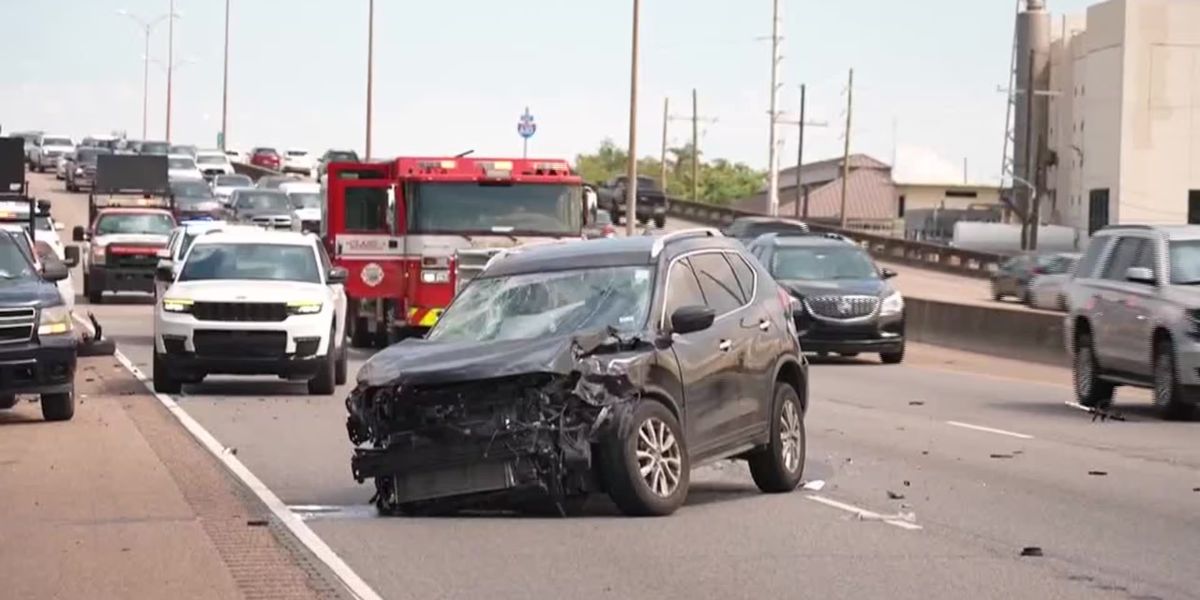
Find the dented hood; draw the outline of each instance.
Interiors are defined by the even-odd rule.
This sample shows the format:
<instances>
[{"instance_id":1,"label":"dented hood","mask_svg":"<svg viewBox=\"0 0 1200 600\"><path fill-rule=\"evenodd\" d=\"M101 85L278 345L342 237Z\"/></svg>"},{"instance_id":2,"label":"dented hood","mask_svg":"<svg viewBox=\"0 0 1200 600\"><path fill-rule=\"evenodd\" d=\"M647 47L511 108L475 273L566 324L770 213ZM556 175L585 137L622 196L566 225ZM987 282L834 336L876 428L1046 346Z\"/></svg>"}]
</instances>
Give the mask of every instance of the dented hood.
<instances>
[{"instance_id":1,"label":"dented hood","mask_svg":"<svg viewBox=\"0 0 1200 600\"><path fill-rule=\"evenodd\" d=\"M444 384L536 373L568 374L572 371L576 363L576 336L488 342L441 342L416 339L405 340L384 350L373 357L359 370L358 383L366 386Z\"/></svg>"}]
</instances>

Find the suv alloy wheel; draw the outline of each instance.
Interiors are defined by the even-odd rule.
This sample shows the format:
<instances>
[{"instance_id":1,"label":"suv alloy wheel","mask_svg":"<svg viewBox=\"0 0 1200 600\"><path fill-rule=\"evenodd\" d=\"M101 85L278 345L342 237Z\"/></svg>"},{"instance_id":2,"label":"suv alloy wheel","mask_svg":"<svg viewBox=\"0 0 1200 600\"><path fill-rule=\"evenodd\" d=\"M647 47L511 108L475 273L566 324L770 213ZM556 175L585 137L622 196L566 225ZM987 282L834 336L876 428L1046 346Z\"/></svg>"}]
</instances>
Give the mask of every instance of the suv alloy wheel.
<instances>
[{"instance_id":1,"label":"suv alloy wheel","mask_svg":"<svg viewBox=\"0 0 1200 600\"><path fill-rule=\"evenodd\" d=\"M642 400L620 427L611 432L603 444L600 467L611 498L623 513L635 516L664 516L675 512L683 503L687 496L690 478L690 463L683 432L676 418L663 404L652 400Z\"/></svg>"},{"instance_id":2,"label":"suv alloy wheel","mask_svg":"<svg viewBox=\"0 0 1200 600\"><path fill-rule=\"evenodd\" d=\"M790 384L779 381L776 385L768 445L750 456L748 462L753 479L760 490L767 493L786 493L794 490L803 476L806 454L806 439L803 410L797 392Z\"/></svg>"},{"instance_id":3,"label":"suv alloy wheel","mask_svg":"<svg viewBox=\"0 0 1200 600\"><path fill-rule=\"evenodd\" d=\"M1179 384L1176 372L1176 364L1172 344L1166 340L1161 340L1156 344L1153 368L1153 397L1155 406L1164 419L1183 419L1188 417L1193 410L1193 406L1184 387Z\"/></svg>"},{"instance_id":4,"label":"suv alloy wheel","mask_svg":"<svg viewBox=\"0 0 1200 600\"><path fill-rule=\"evenodd\" d=\"M1086 407L1103 408L1111 405L1115 387L1112 383L1100 379L1100 369L1095 357L1091 334L1087 332L1081 332L1077 338L1073 371L1074 387L1078 403Z\"/></svg>"}]
</instances>

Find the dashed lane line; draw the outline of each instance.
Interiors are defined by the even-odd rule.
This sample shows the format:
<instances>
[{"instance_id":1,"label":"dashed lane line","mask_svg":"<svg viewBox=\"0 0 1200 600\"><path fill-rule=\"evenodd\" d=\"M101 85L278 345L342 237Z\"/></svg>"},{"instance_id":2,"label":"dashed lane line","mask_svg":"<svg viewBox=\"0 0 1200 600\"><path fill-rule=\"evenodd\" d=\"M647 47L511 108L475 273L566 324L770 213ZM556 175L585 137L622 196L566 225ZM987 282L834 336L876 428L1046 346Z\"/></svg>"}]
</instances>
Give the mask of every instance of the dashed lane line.
<instances>
[{"instance_id":1,"label":"dashed lane line","mask_svg":"<svg viewBox=\"0 0 1200 600\"><path fill-rule=\"evenodd\" d=\"M1034 439L1035 436L1005 430L988 427L955 421L946 421L947 424L953 426L978 431L1011 437L1025 440Z\"/></svg>"}]
</instances>

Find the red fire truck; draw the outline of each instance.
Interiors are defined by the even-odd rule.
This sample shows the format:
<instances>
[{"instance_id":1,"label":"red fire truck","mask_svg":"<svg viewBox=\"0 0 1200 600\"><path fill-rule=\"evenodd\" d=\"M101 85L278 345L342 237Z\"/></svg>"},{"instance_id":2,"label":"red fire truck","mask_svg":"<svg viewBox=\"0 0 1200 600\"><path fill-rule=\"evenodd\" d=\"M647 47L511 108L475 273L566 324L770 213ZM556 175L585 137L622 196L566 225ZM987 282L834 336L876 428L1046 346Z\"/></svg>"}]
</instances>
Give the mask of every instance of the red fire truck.
<instances>
[{"instance_id":1,"label":"red fire truck","mask_svg":"<svg viewBox=\"0 0 1200 600\"><path fill-rule=\"evenodd\" d=\"M572 173L566 160L455 158L402 158L380 163L335 162L328 165L326 214L322 220L322 237L334 262L350 271L346 289L350 301L347 330L354 346L382 345L421 333L433 325L456 294L501 249L537 242L581 238L585 219L581 178Z\"/></svg>"}]
</instances>

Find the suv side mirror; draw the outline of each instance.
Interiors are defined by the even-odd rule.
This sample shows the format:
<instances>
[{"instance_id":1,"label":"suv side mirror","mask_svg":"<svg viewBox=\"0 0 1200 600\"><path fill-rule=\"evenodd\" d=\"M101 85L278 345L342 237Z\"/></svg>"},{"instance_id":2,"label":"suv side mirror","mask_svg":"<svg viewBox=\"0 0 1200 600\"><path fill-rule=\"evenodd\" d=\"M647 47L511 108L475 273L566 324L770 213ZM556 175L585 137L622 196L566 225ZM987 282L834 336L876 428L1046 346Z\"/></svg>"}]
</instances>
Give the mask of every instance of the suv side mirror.
<instances>
[{"instance_id":1,"label":"suv side mirror","mask_svg":"<svg viewBox=\"0 0 1200 600\"><path fill-rule=\"evenodd\" d=\"M889 279L897 277L898 273L891 269L887 268L883 268L881 271L881 275L884 280Z\"/></svg>"},{"instance_id":2,"label":"suv side mirror","mask_svg":"<svg viewBox=\"0 0 1200 600\"><path fill-rule=\"evenodd\" d=\"M342 267L335 267L329 270L327 277L327 283L330 285L344 284L348 278L348 270Z\"/></svg>"},{"instance_id":3,"label":"suv side mirror","mask_svg":"<svg viewBox=\"0 0 1200 600\"><path fill-rule=\"evenodd\" d=\"M73 229L73 241L78 242L82 242L87 240L87 233L83 226L75 226Z\"/></svg>"},{"instance_id":4,"label":"suv side mirror","mask_svg":"<svg viewBox=\"0 0 1200 600\"><path fill-rule=\"evenodd\" d=\"M51 282L57 282L67 279L69 275L69 271L67 265L60 261L55 260L45 263L42 269L42 276L44 280Z\"/></svg>"},{"instance_id":5,"label":"suv side mirror","mask_svg":"<svg viewBox=\"0 0 1200 600\"><path fill-rule=\"evenodd\" d=\"M155 279L160 282L167 283L173 282L174 278L174 267L172 263L167 261L163 261L155 268Z\"/></svg>"},{"instance_id":6,"label":"suv side mirror","mask_svg":"<svg viewBox=\"0 0 1200 600\"><path fill-rule=\"evenodd\" d=\"M80 249L76 246L66 246L64 249L64 262L68 268L73 268L79 264L80 260Z\"/></svg>"},{"instance_id":7,"label":"suv side mirror","mask_svg":"<svg viewBox=\"0 0 1200 600\"><path fill-rule=\"evenodd\" d=\"M1153 271L1151 269L1143 267L1131 267L1126 270L1125 276L1126 280L1135 283L1153 285L1157 284Z\"/></svg>"},{"instance_id":8,"label":"suv side mirror","mask_svg":"<svg viewBox=\"0 0 1200 600\"><path fill-rule=\"evenodd\" d=\"M683 335L709 329L715 320L715 311L707 306L693 305L679 308L671 315L672 333Z\"/></svg>"}]
</instances>

